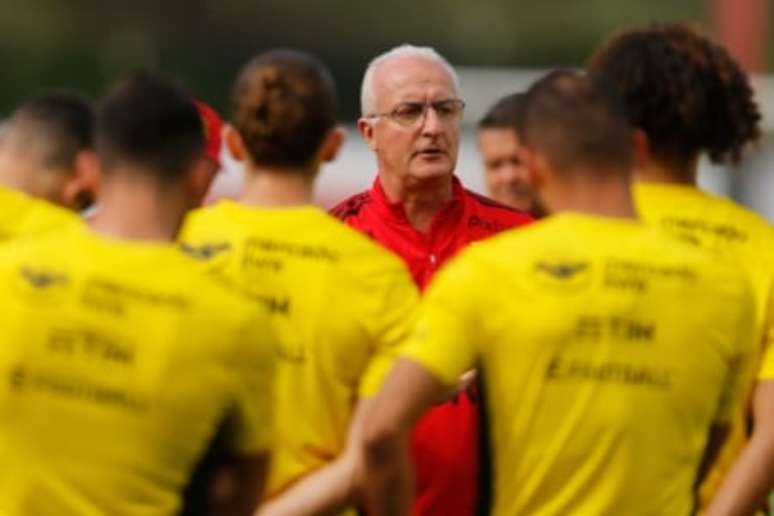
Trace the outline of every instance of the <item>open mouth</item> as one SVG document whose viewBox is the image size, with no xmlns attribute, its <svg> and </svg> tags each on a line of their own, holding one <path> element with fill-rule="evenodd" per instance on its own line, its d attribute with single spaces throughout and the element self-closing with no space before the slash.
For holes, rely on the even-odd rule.
<svg viewBox="0 0 774 516">
<path fill-rule="evenodd" d="M 437 157 L 445 155 L 445 152 L 438 148 L 428 148 L 418 151 L 416 154 L 420 156 L 427 157 Z"/>
</svg>

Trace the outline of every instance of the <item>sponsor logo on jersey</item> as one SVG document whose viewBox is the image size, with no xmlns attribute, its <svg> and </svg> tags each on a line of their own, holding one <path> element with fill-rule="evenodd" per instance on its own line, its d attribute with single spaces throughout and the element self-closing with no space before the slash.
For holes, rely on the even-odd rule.
<svg viewBox="0 0 774 516">
<path fill-rule="evenodd" d="M 591 284 L 593 268 L 590 261 L 582 257 L 564 257 L 560 255 L 539 258 L 534 262 L 532 271 L 539 289 L 544 292 L 551 291 L 559 293 L 576 292 L 584 289 Z"/>
<path fill-rule="evenodd" d="M 230 243 L 226 242 L 221 242 L 219 243 L 207 243 L 199 245 L 195 245 L 187 243 L 180 243 L 180 249 L 186 254 L 195 259 L 203 261 L 209 260 L 222 253 L 231 249 Z"/>
<path fill-rule="evenodd" d="M 544 272 L 558 279 L 570 279 L 582 272 L 587 270 L 589 266 L 587 262 L 563 263 L 541 261 L 536 264 L 537 270 Z"/>
<path fill-rule="evenodd" d="M 30 267 L 22 266 L 20 269 L 20 273 L 23 279 L 31 286 L 37 289 L 45 289 L 49 287 L 66 284 L 68 282 L 68 278 L 62 274 L 50 272 L 43 270 L 36 270 Z"/>
</svg>

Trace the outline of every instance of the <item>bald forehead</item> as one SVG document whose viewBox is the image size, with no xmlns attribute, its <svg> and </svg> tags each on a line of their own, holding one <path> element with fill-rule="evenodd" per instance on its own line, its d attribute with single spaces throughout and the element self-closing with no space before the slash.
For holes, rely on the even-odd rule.
<svg viewBox="0 0 774 516">
<path fill-rule="evenodd" d="M 423 101 L 428 94 L 438 98 L 445 98 L 458 97 L 458 92 L 453 78 L 446 68 L 439 62 L 422 56 L 397 56 L 379 64 L 374 71 L 373 84 L 374 101 L 379 108 L 385 103 L 392 103 L 406 101 Z"/>
</svg>

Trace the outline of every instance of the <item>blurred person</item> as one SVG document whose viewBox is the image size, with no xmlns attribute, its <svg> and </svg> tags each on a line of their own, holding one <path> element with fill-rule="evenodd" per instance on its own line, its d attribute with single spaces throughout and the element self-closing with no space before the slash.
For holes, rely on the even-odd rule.
<svg viewBox="0 0 774 516">
<path fill-rule="evenodd" d="M 98 182 L 98 170 L 93 142 L 94 116 L 91 104 L 86 100 L 74 95 L 62 93 L 53 93 L 32 98 L 23 103 L 13 112 L 4 126 L 0 140 L 0 183 L 4 186 L 73 210 L 81 210 L 93 202 Z"/>
<path fill-rule="evenodd" d="M 755 288 L 756 302 L 755 331 L 763 359 L 752 405 L 754 424 L 750 441 L 718 493 L 716 502 L 708 514 L 751 514 L 754 506 L 763 504 L 766 494 L 774 488 L 774 297 L 774 228 L 760 216 L 732 201 L 700 190 L 697 185 L 699 155 L 706 152 L 712 162 L 737 164 L 746 145 L 760 137 L 760 115 L 747 76 L 725 49 L 694 28 L 684 24 L 670 24 L 620 33 L 602 45 L 589 60 L 588 67 L 608 76 L 625 97 L 632 124 L 638 129 L 639 155 L 634 171 L 635 181 L 634 194 L 638 212 L 645 221 L 728 260 L 749 273 Z M 702 491 L 704 507 L 716 491 L 718 484 L 743 445 L 746 425 L 744 414 L 740 414 L 734 433 L 716 468 Z"/>
<path fill-rule="evenodd" d="M 281 431 L 276 442 L 267 486 L 270 501 L 261 508 L 260 515 L 352 513 L 358 502 L 359 426 L 364 410 L 395 355 L 394 348 L 408 337 L 418 293 L 403 263 L 387 251 L 313 205 L 313 190 L 321 165 L 334 159 L 343 141 L 343 132 L 336 124 L 336 94 L 333 79 L 324 65 L 311 55 L 289 50 L 274 50 L 255 57 L 242 70 L 235 84 L 232 97 L 234 127 L 227 130 L 225 140 L 232 154 L 244 164 L 245 179 L 238 201 L 224 200 L 190 214 L 181 235 L 182 248 L 202 261 L 207 269 L 246 291 L 247 295 L 270 307 L 281 341 L 274 416 Z"/>
<path fill-rule="evenodd" d="M 0 390 L 0 451 L 4 466 L 0 472 L 0 512 L 4 515 L 120 514 L 171 515 L 179 512 L 182 492 L 197 462 L 218 434 L 234 460 L 231 493 L 221 508 L 228 514 L 253 514 L 260 496 L 271 436 L 270 391 L 275 340 L 268 328 L 267 313 L 202 274 L 197 264 L 181 253 L 172 242 L 185 211 L 195 203 L 194 186 L 205 171 L 201 122 L 188 95 L 159 78 L 139 72 L 116 83 L 101 102 L 96 123 L 96 144 L 103 171 L 99 213 L 94 218 L 91 231 L 83 227 L 21 243 L 0 254 L 0 276 L 7 287 L 0 294 L 3 349 L 0 366 L 5 381 Z"/>
<path fill-rule="evenodd" d="M 99 180 L 98 164 L 93 147 L 93 111 L 89 102 L 75 95 L 57 93 L 33 97 L 18 107 L 4 124 L 0 138 L 0 204 L 8 215 L 0 226 L 0 240 L 6 240 L 20 236 L 37 234 L 79 223 L 77 217 L 64 209 L 81 210 L 93 203 Z"/>
<path fill-rule="evenodd" d="M 533 182 L 551 215 L 523 230 L 508 232 L 465 251 L 437 276 L 424 298 L 415 332 L 375 401 L 364 425 L 369 516 L 404 514 L 408 489 L 404 437 L 411 425 L 445 387 L 454 385 L 459 375 L 477 364 L 487 393 L 494 467 L 494 515 L 575 514 L 677 515 L 693 513 L 693 486 L 734 412 L 743 404 L 752 376 L 755 355 L 751 329 L 754 308 L 751 288 L 740 271 L 717 263 L 698 250 L 648 228 L 636 220 L 630 188 L 632 134 L 621 99 L 596 77 L 558 70 L 530 87 L 523 129 L 523 156 Z M 674 299 L 695 299 L 691 308 L 675 309 Z"/>
<path fill-rule="evenodd" d="M 529 183 L 525 167 L 519 157 L 520 140 L 517 132 L 525 107 L 525 93 L 513 93 L 498 100 L 487 112 L 478 123 L 477 134 L 478 149 L 483 164 L 488 192 L 493 199 L 504 204 L 528 213 L 538 219 L 546 214 L 532 187 Z"/>
<path fill-rule="evenodd" d="M 222 165 L 220 156 L 222 145 L 223 121 L 221 117 L 213 107 L 200 100 L 196 100 L 195 103 L 201 119 L 205 140 L 205 154 L 207 166 L 206 179 L 202 185 L 202 191 L 199 193 L 200 197 L 199 205 L 205 204 L 213 182 L 217 174 L 221 170 Z"/>
<path fill-rule="evenodd" d="M 204 169 L 201 174 L 201 178 L 195 186 L 196 190 L 192 193 L 196 199 L 196 205 L 200 206 L 207 203 L 207 198 L 214 180 L 222 165 L 220 158 L 222 143 L 223 120 L 214 108 L 200 100 L 192 99 L 199 114 L 204 137 L 204 158 L 203 165 Z M 82 214 L 85 219 L 89 221 L 96 217 L 100 207 L 95 203 Z"/>
<path fill-rule="evenodd" d="M 363 232 L 403 258 L 420 289 L 424 289 L 437 269 L 463 247 L 503 230 L 530 222 L 529 216 L 465 189 L 454 174 L 459 144 L 459 125 L 464 107 L 454 70 L 446 60 L 431 48 L 402 45 L 378 56 L 368 66 L 362 82 L 360 133 L 375 155 L 377 162 L 377 176 L 371 189 L 353 196 L 337 205 L 331 212 L 351 226 Z M 477 489 L 479 475 L 481 452 L 478 408 L 475 399 L 475 387 L 432 409 L 419 424 L 412 436 L 413 458 L 417 475 L 415 514 L 423 516 L 469 516 L 475 512 L 477 503 L 486 505 L 486 493 Z"/>
</svg>

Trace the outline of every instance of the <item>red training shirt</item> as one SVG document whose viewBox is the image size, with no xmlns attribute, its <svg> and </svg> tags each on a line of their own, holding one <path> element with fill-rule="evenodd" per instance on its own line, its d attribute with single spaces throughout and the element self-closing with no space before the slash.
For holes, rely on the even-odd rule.
<svg viewBox="0 0 774 516">
<path fill-rule="evenodd" d="M 528 215 L 465 189 L 457 178 L 453 178 L 453 199 L 435 215 L 428 234 L 421 233 L 409 223 L 401 203 L 390 203 L 377 177 L 371 189 L 344 200 L 331 210 L 332 214 L 354 228 L 363 232 L 403 258 L 420 290 L 424 289 L 439 267 L 470 243 L 487 237 L 506 229 L 528 223 L 532 220 Z M 453 400 L 433 407 L 423 417 L 414 429 L 411 438 L 411 450 L 415 473 L 416 495 L 412 512 L 413 516 L 472 516 L 476 511 L 480 448 L 479 410 L 476 402 L 467 392 Z"/>
</svg>

